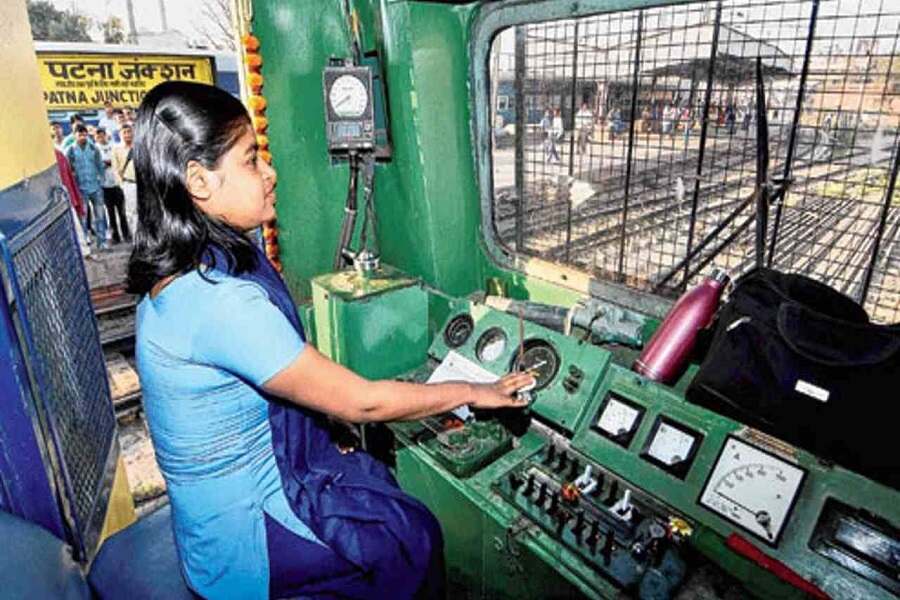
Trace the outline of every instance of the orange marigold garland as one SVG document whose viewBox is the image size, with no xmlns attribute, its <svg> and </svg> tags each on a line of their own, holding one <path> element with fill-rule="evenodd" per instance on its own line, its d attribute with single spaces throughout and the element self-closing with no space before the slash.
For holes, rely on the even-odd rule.
<svg viewBox="0 0 900 600">
<path fill-rule="evenodd" d="M 268 121 L 265 115 L 267 103 L 262 93 L 264 78 L 260 71 L 263 63 L 262 57 L 259 53 L 260 45 L 259 39 L 251 34 L 247 34 L 242 37 L 242 42 L 245 52 L 245 63 L 247 71 L 246 80 L 251 93 L 246 102 L 250 108 L 253 126 L 259 148 L 259 158 L 272 165 L 272 158 L 269 148 L 269 140 L 266 134 L 268 127 Z M 279 258 L 278 233 L 277 224 L 275 220 L 263 225 L 263 236 L 266 255 L 275 268 L 280 272 L 283 268 Z"/>
</svg>

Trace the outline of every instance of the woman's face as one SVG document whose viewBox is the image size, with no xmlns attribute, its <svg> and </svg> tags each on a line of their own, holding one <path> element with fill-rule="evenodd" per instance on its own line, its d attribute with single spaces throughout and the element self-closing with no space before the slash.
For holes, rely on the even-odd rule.
<svg viewBox="0 0 900 600">
<path fill-rule="evenodd" d="M 222 157 L 217 168 L 211 171 L 209 197 L 197 204 L 204 212 L 219 219 L 240 230 L 248 230 L 253 229 L 275 218 L 274 208 L 276 175 L 271 166 L 259 157 L 256 139 L 251 127 L 247 125 L 244 132 L 233 146 Z"/>
</svg>

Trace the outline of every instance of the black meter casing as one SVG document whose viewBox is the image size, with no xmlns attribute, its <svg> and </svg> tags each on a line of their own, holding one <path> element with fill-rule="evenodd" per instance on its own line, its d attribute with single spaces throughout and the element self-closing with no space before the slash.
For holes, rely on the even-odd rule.
<svg viewBox="0 0 900 600">
<path fill-rule="evenodd" d="M 372 73 L 369 67 L 353 66 L 326 66 L 323 72 L 323 84 L 325 111 L 326 131 L 329 152 L 341 154 L 357 151 L 372 151 L 375 147 L 376 139 L 374 111 Z M 365 92 L 365 106 L 358 114 L 342 115 L 334 104 L 335 99 L 332 91 L 336 83 L 346 85 L 348 77 L 357 81 Z"/>
</svg>

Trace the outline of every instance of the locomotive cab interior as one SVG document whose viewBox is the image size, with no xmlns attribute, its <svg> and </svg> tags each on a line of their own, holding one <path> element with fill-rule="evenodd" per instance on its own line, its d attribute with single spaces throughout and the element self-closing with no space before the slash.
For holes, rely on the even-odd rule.
<svg viewBox="0 0 900 600">
<path fill-rule="evenodd" d="M 245 97 L 278 174 L 278 218 L 259 237 L 293 293 L 308 339 L 319 351 L 369 379 L 486 382 L 519 370 L 535 375 L 527 408 L 492 412 L 463 410 L 415 421 L 353 427 L 339 443 L 365 449 L 389 464 L 402 488 L 426 504 L 443 527 L 449 595 L 462 598 L 894 598 L 900 595 L 900 488 L 893 482 L 791 442 L 777 432 L 689 400 L 687 392 L 710 347 L 704 333 L 676 376 L 665 382 L 633 368 L 681 296 L 723 269 L 735 279 L 757 267 L 805 274 L 847 294 L 879 325 L 900 321 L 899 210 L 893 197 L 900 157 L 899 83 L 893 84 L 900 11 L 883 1 L 870 16 L 819 0 L 662 2 L 594 0 L 562 1 L 278 0 L 235 3 L 241 33 L 259 42 L 243 46 Z M 69 544 L 78 539 L 75 570 L 103 565 L 92 581 L 97 596 L 170 584 L 170 594 L 186 593 L 168 567 L 131 576 L 149 564 L 172 565 L 165 513 L 99 531 L 103 516 L 68 500 L 46 528 Z M 42 497 L 67 497 L 72 484 L 53 470 L 81 459 L 65 452 L 47 460 L 47 441 L 38 433 L 33 461 L 44 452 L 48 464 Z M 87 494 L 105 507 L 117 459 L 104 456 Z M 833 82 L 848 70 L 860 75 L 850 109 L 835 107 Z M 27 322 L 40 309 L 7 284 L 4 298 Z M 838 132 L 837 121 L 852 112 L 857 138 Z M 108 404 L 108 395 L 81 387 L 77 393 Z M 841 46 L 830 66 L 821 53 L 828 44 Z M 12 490 L 0 508 L 21 514 Z M 50 203 L 40 219 L 67 218 Z M 22 232 L 5 233 L 15 254 Z M 144 566 L 122 560 L 132 554 L 147 557 Z M 858 29 L 842 38 L 835 31 L 855 23 Z M 36 394 L 19 382 L 22 398 Z M 57 413 L 52 401 L 38 412 Z M 883 452 L 897 454 L 888 438 Z"/>
</svg>

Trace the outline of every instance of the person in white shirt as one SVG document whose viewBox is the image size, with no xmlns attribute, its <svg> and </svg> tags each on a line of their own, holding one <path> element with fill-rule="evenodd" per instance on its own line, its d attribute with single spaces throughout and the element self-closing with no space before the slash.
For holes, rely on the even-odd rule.
<svg viewBox="0 0 900 600">
<path fill-rule="evenodd" d="M 121 128 L 122 143 L 112 147 L 112 170 L 117 180 L 118 184 L 123 190 L 125 199 L 124 204 L 127 219 L 126 223 L 131 231 L 135 231 L 137 210 L 137 193 L 134 164 L 132 158 L 133 130 L 131 125 L 126 123 Z"/>
<path fill-rule="evenodd" d="M 587 102 L 581 104 L 581 107 L 575 116 L 575 126 L 578 133 L 578 154 L 584 154 L 587 148 L 587 145 L 593 133 L 594 121 L 593 114 L 589 108 Z"/>
<path fill-rule="evenodd" d="M 104 103 L 104 112 L 100 117 L 98 121 L 98 127 L 105 129 L 107 133 L 107 137 L 114 142 L 119 142 L 120 140 L 119 125 L 111 102 L 108 101 Z"/>
<path fill-rule="evenodd" d="M 564 128 L 560 110 L 559 108 L 555 108 L 553 114 L 552 123 L 549 134 L 548 161 L 552 163 L 554 158 L 557 164 L 561 164 L 561 160 L 558 152 L 557 145 L 562 139 L 564 132 Z"/>
</svg>

